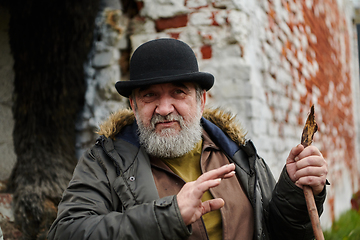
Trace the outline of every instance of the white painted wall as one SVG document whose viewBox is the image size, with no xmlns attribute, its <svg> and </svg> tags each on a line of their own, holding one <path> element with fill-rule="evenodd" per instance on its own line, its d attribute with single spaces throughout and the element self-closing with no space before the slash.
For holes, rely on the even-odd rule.
<svg viewBox="0 0 360 240">
<path fill-rule="evenodd" d="M 0 180 L 4 180 L 8 178 L 16 161 L 16 155 L 14 151 L 13 139 L 12 135 L 14 124 L 12 109 L 13 102 L 12 95 L 14 88 L 13 84 L 14 80 L 13 64 L 14 64 L 10 49 L 8 33 L 9 28 L 8 25 L 10 17 L 8 9 L 0 6 L 0 134 Z"/>
<path fill-rule="evenodd" d="M 211 72 L 217 78 L 214 87 L 209 91 L 208 106 L 224 108 L 234 113 L 248 131 L 248 137 L 254 141 L 259 153 L 268 162 L 276 178 L 281 171 L 290 148 L 299 143 L 302 128 L 297 121 L 301 107 L 300 97 L 307 94 L 304 84 L 305 80 L 294 73 L 298 63 L 303 65 L 302 73 L 304 77 L 315 75 L 319 69 L 315 61 L 308 62 L 301 53 L 295 56 L 290 51 L 286 52 L 288 60 L 285 61 L 282 55 L 282 41 L 290 40 L 294 46 L 304 50 L 308 47 L 310 41 L 317 41 L 314 37 L 306 37 L 303 31 L 290 31 L 286 23 L 289 19 L 288 11 L 282 5 L 280 0 L 273 1 L 278 19 L 277 26 L 274 31 L 269 31 L 269 2 L 265 0 L 252 1 L 240 0 L 194 0 L 180 1 L 169 0 L 153 1 L 144 0 L 144 7 L 141 11 L 142 20 L 136 19 L 130 20 L 121 15 L 119 25 L 126 32 L 129 22 L 133 28 L 128 40 L 125 35 L 119 35 L 105 23 L 104 11 L 96 19 L 96 34 L 101 37 L 97 39 L 89 55 L 89 61 L 85 64 L 86 80 L 88 84 L 85 107 L 79 118 L 77 128 L 78 134 L 77 147 L 79 155 L 94 142 L 96 136 L 93 132 L 109 114 L 127 106 L 127 99 L 121 98 L 117 93 L 113 84 L 121 78 L 118 61 L 121 56 L 119 51 L 130 46 L 134 49 L 145 41 L 161 37 L 168 37 L 175 33 L 179 34 L 179 39 L 188 43 L 194 50 L 199 60 L 200 70 Z M 7 179 L 16 160 L 12 141 L 13 119 L 11 109 L 14 74 L 12 70 L 13 61 L 8 41 L 8 28 L 9 12 L 0 6 L 0 132 L 0 180 Z M 357 152 L 357 166 L 353 166 L 355 170 L 360 168 L 359 154 L 360 124 L 359 78 L 356 31 L 352 23 L 354 9 L 348 0 L 339 0 L 339 8 L 346 20 L 351 46 L 351 71 L 352 95 L 356 130 L 354 135 Z M 351 184 L 354 173 L 349 171 L 341 162 L 330 166 L 329 180 L 338 182 L 329 187 L 329 197 L 335 197 L 334 208 L 336 217 L 349 208 L 351 195 L 354 189 Z M 168 17 L 185 13 L 190 15 L 186 27 L 165 30 L 161 32 L 156 31 L 156 21 L 160 17 Z M 304 21 L 299 1 L 290 1 L 290 7 L 296 16 L 296 21 Z M 321 219 L 323 225 L 326 229 L 332 223 L 328 201 L 325 206 L 325 211 Z M 209 59 L 202 59 L 201 48 L 205 45 L 211 45 L 213 56 Z M 332 163 L 343 156 L 342 148 L 337 150 L 329 158 Z M 313 92 L 306 100 L 316 102 L 320 91 L 314 87 Z M 320 149 L 325 146 L 319 138 L 327 138 L 317 133 L 315 143 Z M 342 172 L 341 178 L 333 178 L 331 174 L 339 170 Z M 122 8 L 111 0 L 111 10 Z M 320 125 L 322 118 L 321 113 L 317 112 L 317 118 Z M 313 1 L 306 0 L 306 6 L 312 7 Z M 303 111 L 301 116 L 304 120 L 308 111 Z M 360 187 L 355 180 L 355 190 Z M 355 7 L 360 2 L 353 0 Z M 276 74 L 276 80 L 271 76 Z"/>
</svg>

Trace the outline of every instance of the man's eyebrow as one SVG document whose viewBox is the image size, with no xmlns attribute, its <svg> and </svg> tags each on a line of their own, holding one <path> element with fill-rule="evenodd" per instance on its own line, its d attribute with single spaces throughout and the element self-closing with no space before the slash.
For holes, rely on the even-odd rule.
<svg viewBox="0 0 360 240">
<path fill-rule="evenodd" d="M 188 90 L 190 89 L 183 83 L 181 82 L 176 82 L 171 84 L 174 84 L 172 85 L 179 87 L 184 88 Z"/>
</svg>

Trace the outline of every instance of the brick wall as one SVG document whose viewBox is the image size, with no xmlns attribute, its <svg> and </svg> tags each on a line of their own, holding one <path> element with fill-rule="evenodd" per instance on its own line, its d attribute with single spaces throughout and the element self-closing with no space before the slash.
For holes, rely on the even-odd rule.
<svg viewBox="0 0 360 240">
<path fill-rule="evenodd" d="M 167 37 L 177 38 L 190 44 L 198 57 L 201 70 L 213 73 L 216 78 L 216 84 L 208 95 L 208 106 L 225 108 L 237 114 L 239 120 L 248 131 L 248 135 L 256 144 L 259 154 L 265 158 L 273 170 L 275 177 L 279 175 L 290 149 L 299 143 L 303 125 L 311 105 L 315 105 L 316 118 L 319 125 L 319 131 L 315 136 L 315 145 L 320 149 L 329 162 L 329 181 L 333 184 L 329 188 L 325 211 L 321 220 L 324 227 L 329 227 L 332 220 L 342 212 L 350 207 L 351 194 L 359 188 L 358 127 L 359 117 L 358 104 L 359 82 L 356 48 L 356 37 L 352 21 L 354 9 L 349 1 L 313 0 L 302 1 L 286 0 L 233 1 L 199 0 L 186 0 L 148 1 L 136 1 L 140 14 L 131 20 L 130 39 L 131 48 L 134 49 L 145 41 L 156 38 Z"/>
<path fill-rule="evenodd" d="M 120 108 L 127 108 L 127 100 L 121 97 L 117 92 L 114 86 L 120 77 L 125 74 L 125 70 L 121 71 L 120 64 L 127 67 L 128 60 L 123 58 L 127 55 L 125 50 L 129 48 L 124 33 L 124 28 L 128 23 L 129 19 L 122 14 L 121 9 L 122 7 L 119 1 L 115 0 L 102 1 L 102 8 L 96 18 L 95 23 L 94 39 L 93 46 L 89 54 L 88 61 L 84 64 L 85 69 L 87 86 L 87 91 L 85 95 L 85 103 L 82 111 L 79 115 L 78 125 L 76 125 L 77 135 L 76 147 L 78 159 L 86 149 L 93 144 L 97 136 L 95 133 L 100 123 L 106 119 L 112 112 L 116 112 Z"/>
<path fill-rule="evenodd" d="M 340 7 L 336 1 L 274 1 L 269 3 L 267 13 L 270 22 L 266 28 L 266 40 L 263 44 L 265 55 L 270 47 L 278 44 L 281 48 L 281 54 L 277 51 L 276 52 L 281 61 L 276 65 L 270 57 L 268 74 L 264 81 L 274 82 L 277 90 L 265 89 L 267 103 L 271 110 L 273 118 L 273 127 L 278 130 L 280 139 L 285 141 L 287 137 L 281 128 L 290 128 L 288 133 L 300 133 L 299 126 L 304 123 L 309 106 L 315 103 L 317 120 L 319 124 L 319 131 L 315 136 L 315 145 L 319 147 L 329 163 L 329 179 L 332 183 L 328 193 L 327 207 L 324 216 L 328 219 L 334 219 L 336 215 L 348 208 L 350 195 L 359 188 L 359 181 L 357 128 L 355 124 L 358 112 L 354 110 L 358 101 L 358 94 L 354 100 L 354 91 L 358 92 L 358 74 L 354 76 L 352 68 L 356 68 L 357 59 L 352 56 L 352 51 L 356 51 L 352 45 L 354 33 L 351 24 L 351 11 L 345 8 L 346 2 Z M 280 80 L 283 70 L 292 77 L 290 81 L 284 84 Z M 282 118 L 276 119 L 277 111 L 282 111 Z M 280 102 L 284 103 L 283 107 L 278 108 Z"/>
<path fill-rule="evenodd" d="M 350 207 L 351 194 L 359 189 L 359 128 L 360 124 L 359 91 L 359 79 L 357 55 L 356 37 L 352 21 L 354 9 L 348 0 L 273 0 L 248 1 L 244 0 L 146 0 L 134 2 L 136 10 L 122 7 L 116 0 L 104 0 L 108 5 L 102 9 L 96 21 L 96 36 L 93 48 L 89 55 L 89 60 L 85 65 L 88 87 L 85 106 L 77 125 L 78 137 L 77 146 L 78 154 L 94 142 L 95 135 L 93 132 L 101 121 L 107 117 L 109 113 L 128 106 L 126 99 L 119 97 L 112 85 L 120 78 L 124 79 L 128 78 L 127 65 L 130 52 L 144 42 L 155 38 L 170 37 L 185 41 L 193 48 L 198 58 L 201 70 L 213 73 L 216 79 L 215 85 L 208 93 L 208 107 L 221 107 L 234 113 L 248 131 L 248 137 L 254 141 L 259 153 L 268 162 L 276 178 L 281 171 L 290 148 L 299 143 L 303 125 L 311 105 L 315 105 L 316 118 L 320 128 L 315 137 L 314 144 L 321 149 L 329 164 L 329 180 L 332 184 L 329 188 L 325 211 L 321 219 L 323 226 L 329 227 L 333 219 Z M 8 124 L 12 124 L 10 92 L 12 88 L 13 74 L 1 67 L 0 74 L 7 74 L 1 82 L 2 86 L 8 86 L 6 94 L 1 94 L 0 115 L 2 120 L 0 126 L 6 134 L 6 149 L 10 152 L 8 157 L 0 158 L 0 165 L 16 159 L 12 149 L 11 129 Z M 6 14 L 0 14 L 0 22 L 4 24 Z M 11 56 L 6 61 L 5 66 L 12 66 Z M 0 42 L 0 47 L 8 49 L 6 42 Z M 0 142 L 1 149 L 4 143 Z"/>
</svg>

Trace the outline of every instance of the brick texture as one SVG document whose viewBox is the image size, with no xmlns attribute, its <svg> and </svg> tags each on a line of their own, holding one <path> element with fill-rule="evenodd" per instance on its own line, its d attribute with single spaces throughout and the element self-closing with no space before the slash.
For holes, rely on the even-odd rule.
<svg viewBox="0 0 360 240">
<path fill-rule="evenodd" d="M 318 147 L 326 158 L 329 165 L 328 179 L 331 183 L 321 222 L 325 227 L 330 227 L 331 222 L 344 211 L 350 208 L 350 196 L 360 188 L 359 165 L 359 127 L 360 111 L 356 110 L 360 106 L 357 50 L 354 43 L 356 39 L 352 23 L 352 14 L 354 10 L 347 0 L 262 0 L 254 1 L 232 0 L 176 0 L 154 1 L 136 1 L 132 14 L 120 14 L 118 10 L 111 12 L 99 13 L 96 29 L 98 35 L 86 67 L 88 87 L 86 98 L 86 107 L 82 117 L 77 126 L 78 136 L 77 148 L 79 153 L 94 143 L 93 129 L 112 112 L 121 107 L 127 107 L 127 99 L 119 97 L 113 86 L 118 79 L 128 80 L 128 59 L 134 49 L 142 43 L 152 39 L 167 37 L 175 38 L 186 42 L 192 47 L 198 58 L 200 70 L 213 73 L 216 80 L 214 87 L 208 93 L 208 107 L 220 107 L 235 114 L 257 147 L 258 153 L 266 160 L 276 177 L 280 174 L 290 149 L 300 143 L 302 129 L 311 105 L 315 104 L 315 113 L 319 128 L 319 132 L 315 134 L 314 145 Z"/>
<path fill-rule="evenodd" d="M 133 48 L 152 38 L 171 37 L 185 41 L 193 48 L 198 58 L 201 70 L 213 73 L 216 79 L 215 85 L 208 95 L 208 106 L 222 107 L 235 113 L 248 131 L 248 137 L 254 141 L 260 155 L 264 157 L 277 177 L 281 170 L 290 149 L 299 143 L 302 129 L 311 105 L 315 105 L 316 119 L 319 125 L 319 131 L 315 136 L 314 143 L 322 152 L 329 164 L 329 181 L 333 183 L 328 189 L 328 198 L 321 223 L 327 226 L 343 211 L 350 207 L 350 195 L 359 189 L 360 183 L 358 163 L 358 134 L 355 122 L 359 114 L 354 110 L 358 100 L 354 96 L 354 82 L 359 80 L 353 73 L 357 71 L 353 43 L 355 37 L 351 24 L 352 20 L 346 0 L 341 1 L 327 0 L 300 1 L 296 0 L 265 0 L 245 3 L 241 0 L 213 1 L 186 0 L 178 9 L 170 9 L 176 14 L 163 18 L 153 18 L 165 14 L 150 11 L 151 7 L 144 5 L 141 16 L 155 25 L 156 33 L 140 33 L 131 35 Z"/>
<path fill-rule="evenodd" d="M 319 131 L 315 136 L 315 143 L 321 150 L 329 165 L 329 178 L 333 183 L 328 195 L 329 215 L 333 221 L 337 210 L 335 204 L 340 201 L 341 196 L 336 197 L 337 188 L 341 188 L 347 184 L 353 193 L 359 186 L 359 171 L 357 167 L 358 159 L 356 149 L 356 130 L 354 118 L 352 84 L 357 79 L 351 79 L 351 68 L 352 64 L 350 38 L 345 16 L 335 1 L 328 1 L 313 1 L 312 5 L 307 6 L 304 1 L 281 1 L 281 11 L 276 11 L 276 6 L 273 1 L 269 1 L 269 9 L 268 13 L 269 27 L 272 37 L 278 38 L 282 44 L 281 62 L 287 62 L 292 76 L 292 84 L 275 93 L 270 91 L 267 95 L 268 103 L 272 105 L 273 115 L 278 104 L 271 100 L 269 96 L 288 94 L 285 95 L 291 100 L 287 108 L 285 118 L 278 120 L 287 122 L 294 101 L 298 101 L 301 105 L 297 117 L 299 126 L 305 122 L 307 112 L 311 105 L 315 103 L 317 119 L 320 123 Z M 296 88 L 289 92 L 285 89 L 292 86 L 303 86 L 305 91 L 296 93 Z M 276 71 L 271 77 L 278 81 Z M 288 16 L 286 22 L 283 14 Z M 342 181 L 346 178 L 348 182 Z M 279 124 L 279 128 L 283 126 Z"/>
<path fill-rule="evenodd" d="M 188 16 L 186 15 L 179 15 L 181 16 L 177 16 L 170 18 L 161 18 L 155 21 L 155 23 L 157 31 L 162 31 L 166 29 L 175 28 L 185 27 L 187 24 L 188 20 Z"/>
</svg>

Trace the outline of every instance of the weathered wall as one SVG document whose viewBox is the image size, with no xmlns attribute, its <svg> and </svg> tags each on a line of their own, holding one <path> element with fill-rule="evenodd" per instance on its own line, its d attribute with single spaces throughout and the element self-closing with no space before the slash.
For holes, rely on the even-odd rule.
<svg viewBox="0 0 360 240">
<path fill-rule="evenodd" d="M 208 92 L 208 106 L 225 108 L 236 114 L 239 120 L 248 131 L 248 137 L 252 139 L 257 146 L 259 154 L 264 157 L 277 177 L 281 171 L 290 148 L 299 143 L 303 125 L 311 104 L 315 104 L 316 117 L 320 130 L 315 136 L 315 145 L 321 149 L 329 164 L 329 180 L 332 184 L 328 189 L 328 198 L 321 221 L 323 226 L 329 227 L 333 219 L 350 207 L 351 194 L 359 189 L 359 113 L 359 80 L 355 30 L 352 21 L 354 9 L 348 0 L 259 0 L 255 1 L 237 0 L 150 0 L 136 1 L 137 13 L 128 14 L 130 10 L 114 0 L 104 0 L 101 12 L 96 21 L 96 35 L 93 48 L 89 55 L 89 60 L 85 65 L 88 86 L 84 111 L 79 115 L 77 148 L 79 154 L 95 141 L 94 131 L 98 125 L 109 113 L 128 106 L 127 100 L 118 96 L 113 85 L 120 78 L 127 79 L 127 62 L 130 52 L 145 41 L 162 37 L 173 37 L 184 41 L 191 45 L 198 57 L 201 70 L 213 73 L 216 78 L 215 86 Z M 0 158 L 0 170 L 15 160 L 11 136 L 12 128 L 11 97 L 13 74 L 11 70 L 12 62 L 6 32 L 8 17 L 0 7 L 0 52 L 0 111 L 1 123 L 0 148 L 3 154 L 3 145 L 9 156 Z"/>
<path fill-rule="evenodd" d="M 279 62 L 270 57 L 268 72 L 265 78 L 264 86 L 275 81 L 276 89 L 265 89 L 266 101 L 272 112 L 272 126 L 279 131 L 280 140 L 287 140 L 291 142 L 300 131 L 297 126 L 305 121 L 308 106 L 315 104 L 317 110 L 316 115 L 320 128 L 319 133 L 315 135 L 315 143 L 321 150 L 329 164 L 329 180 L 333 183 L 329 189 L 326 210 L 322 219 L 327 223 L 329 219 L 333 219 L 350 206 L 351 194 L 359 188 L 358 147 L 357 123 L 358 113 L 358 94 L 359 90 L 357 68 L 357 57 L 352 55 L 356 50 L 353 45 L 354 41 L 354 34 L 351 22 L 352 11 L 347 1 L 306 1 L 302 2 L 282 1 L 282 3 L 270 3 L 268 12 L 269 24 L 266 30 L 267 36 L 263 44 L 266 54 L 273 50 L 268 50 L 274 43 L 281 46 L 275 55 Z M 290 81 L 285 84 L 281 83 L 283 72 L 291 76 Z M 280 110 L 282 115 L 280 119 L 275 118 Z M 276 107 L 279 103 L 284 107 L 280 109 Z M 289 130 L 283 132 L 281 128 Z M 290 132 L 295 135 L 289 136 Z"/>
<path fill-rule="evenodd" d="M 0 6 L 0 134 L 0 180 L 7 179 L 10 175 L 13 167 L 16 161 L 16 156 L 14 150 L 12 132 L 13 134 L 14 123 L 12 111 L 12 107 L 13 103 L 12 94 L 14 88 L 13 84 L 14 80 L 13 63 L 13 58 L 10 51 L 9 39 L 8 34 L 9 26 L 8 26 L 10 17 L 9 12 L 5 7 Z"/>
<path fill-rule="evenodd" d="M 248 1 L 240 0 L 176 0 L 156 1 L 144 0 L 136 1 L 139 12 L 128 24 L 121 26 L 128 32 L 131 50 L 148 40 L 164 37 L 173 37 L 184 41 L 191 45 L 198 57 L 201 70 L 213 73 L 216 78 L 215 86 L 209 91 L 208 106 L 225 108 L 235 113 L 248 131 L 248 137 L 254 141 L 260 155 L 264 157 L 272 168 L 275 176 L 279 175 L 289 151 L 294 146 L 299 143 L 303 125 L 311 105 L 315 104 L 316 116 L 320 129 L 316 135 L 314 144 L 321 149 L 329 164 L 329 180 L 332 184 L 329 188 L 327 201 L 321 223 L 328 228 L 332 220 L 342 212 L 350 207 L 351 194 L 359 188 L 358 132 L 359 112 L 359 85 L 356 38 L 352 21 L 354 11 L 350 1 L 314 0 L 301 1 L 269 0 Z M 122 99 L 123 107 L 127 100 Z M 126 75 L 121 77 L 126 80 Z"/>
<path fill-rule="evenodd" d="M 120 108 L 127 108 L 127 101 L 118 94 L 114 86 L 116 82 L 121 78 L 121 71 L 119 61 L 121 61 L 121 51 L 128 49 L 128 42 L 124 33 L 125 27 L 128 23 L 129 19 L 122 14 L 122 7 L 119 1 L 115 0 L 103 0 L 101 6 L 101 8 L 95 22 L 94 42 L 90 52 L 88 60 L 84 66 L 85 70 L 87 86 L 87 91 L 85 95 L 85 104 L 83 110 L 79 115 L 79 119 L 76 127 L 77 133 L 77 153 L 78 157 L 90 146 L 92 145 L 96 136 L 95 132 L 101 122 L 105 120 L 112 112 L 116 112 Z"/>
</svg>

